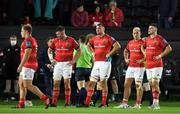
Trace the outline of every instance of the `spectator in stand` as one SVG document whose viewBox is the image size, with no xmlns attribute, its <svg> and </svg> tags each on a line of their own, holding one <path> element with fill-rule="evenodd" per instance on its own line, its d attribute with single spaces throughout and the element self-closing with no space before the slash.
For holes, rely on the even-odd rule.
<svg viewBox="0 0 180 114">
<path fill-rule="evenodd" d="M 178 0 L 160 0 L 160 5 L 158 17 L 158 26 L 160 27 L 167 28 L 167 29 L 172 27 L 172 21 L 175 15 L 176 10 L 177 8 L 177 4 Z"/>
<path fill-rule="evenodd" d="M 117 8 L 117 4 L 116 1 L 111 1 L 109 4 L 109 8 L 106 9 L 104 14 L 105 20 L 105 25 L 108 27 L 122 27 L 122 22 L 124 21 L 124 17 L 123 13 L 121 9 Z"/>
<path fill-rule="evenodd" d="M 36 20 L 37 20 L 37 24 L 38 24 L 40 20 L 41 23 L 41 16 L 45 17 L 45 21 L 48 23 L 51 23 L 53 18 L 53 11 L 57 4 L 58 0 L 46 0 L 46 2 L 43 1 L 45 0 L 33 0 L 34 10 L 36 12 L 34 12 Z M 43 15 L 41 15 L 42 13 L 41 12 L 43 11 L 43 7 L 40 6 L 42 6 L 45 5 L 45 9 L 44 10 Z"/>
<path fill-rule="evenodd" d="M 72 5 L 69 4 L 73 4 L 72 0 L 58 0 L 58 2 L 57 7 L 58 5 L 57 10 L 58 10 L 57 13 L 58 13 L 57 16 L 57 20 L 60 25 L 66 26 L 70 26 L 71 24 L 71 20 L 70 22 L 71 18 L 71 11 Z M 56 19 L 56 16 L 55 17 Z"/>
<path fill-rule="evenodd" d="M 8 18 L 8 24 L 11 25 L 20 25 L 21 23 L 21 19 L 23 18 L 24 12 L 24 4 L 25 0 L 6 0 L 8 1 L 7 4 L 7 10 L 8 14 L 7 12 L 8 16 L 7 14 Z"/>
<path fill-rule="evenodd" d="M 33 0 L 26 0 L 25 3 L 25 9 L 24 14 L 25 12 L 23 22 L 21 22 L 25 25 L 26 24 L 32 24 L 33 16 L 34 11 L 33 13 L 34 8 L 33 4 Z"/>
<path fill-rule="evenodd" d="M 75 11 L 73 11 L 71 19 L 72 26 L 77 27 L 87 27 L 88 25 L 88 12 L 84 10 L 84 6 L 81 4 L 79 5 L 78 5 Z"/>
<path fill-rule="evenodd" d="M 7 14 L 7 5 L 8 1 L 6 0 L 0 0 L 0 25 L 3 24 L 7 23 L 6 22 Z"/>
<path fill-rule="evenodd" d="M 89 26 L 93 26 L 94 27 L 98 24 L 103 23 L 103 15 L 100 11 L 100 6 L 96 6 L 95 8 L 95 12 L 89 15 Z"/>
</svg>

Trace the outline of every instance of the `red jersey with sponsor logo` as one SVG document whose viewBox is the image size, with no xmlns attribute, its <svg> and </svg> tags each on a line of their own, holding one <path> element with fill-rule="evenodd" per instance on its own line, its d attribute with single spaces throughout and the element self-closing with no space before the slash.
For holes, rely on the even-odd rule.
<svg viewBox="0 0 180 114">
<path fill-rule="evenodd" d="M 67 36 L 68 37 L 64 40 L 59 38 L 55 38 L 52 42 L 51 46 L 49 47 L 52 48 L 54 51 L 55 49 L 55 60 L 59 62 L 71 61 L 73 58 L 73 53 L 74 49 L 78 49 L 79 45 L 74 39 L 74 38 Z"/>
<path fill-rule="evenodd" d="M 154 57 L 160 55 L 164 49 L 168 44 L 167 42 L 162 36 L 158 35 L 153 38 L 150 37 L 150 36 L 145 39 L 146 55 L 146 67 L 148 68 L 163 67 L 163 64 L 162 59 L 156 60 L 155 61 Z"/>
<path fill-rule="evenodd" d="M 102 37 L 101 37 L 98 35 L 97 35 L 94 37 L 89 41 L 90 45 L 94 48 L 95 56 L 95 61 L 105 61 L 106 59 L 106 55 L 110 52 L 111 48 L 116 41 L 115 39 L 110 36 L 106 34 Z"/>
<path fill-rule="evenodd" d="M 126 48 L 128 51 L 129 49 L 130 54 L 130 58 L 129 56 L 130 61 L 128 66 L 133 67 L 144 67 L 144 63 L 140 63 L 140 64 L 135 61 L 145 58 L 144 57 L 144 56 L 141 50 L 141 46 L 144 45 L 144 41 L 142 40 L 133 40 L 129 41 L 129 42 Z"/>
<path fill-rule="evenodd" d="M 22 42 L 21 47 L 21 61 L 25 53 L 25 49 L 30 48 L 33 50 L 31 51 L 29 59 L 27 60 L 23 67 L 30 68 L 36 70 L 37 70 L 38 66 L 37 57 L 37 50 L 38 46 L 35 38 L 30 36 L 30 37 L 27 38 Z"/>
</svg>

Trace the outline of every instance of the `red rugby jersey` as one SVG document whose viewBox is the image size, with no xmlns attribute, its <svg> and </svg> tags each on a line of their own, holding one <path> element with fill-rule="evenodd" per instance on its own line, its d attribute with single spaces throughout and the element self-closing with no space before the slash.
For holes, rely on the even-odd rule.
<svg viewBox="0 0 180 114">
<path fill-rule="evenodd" d="M 110 36 L 106 34 L 102 37 L 101 37 L 98 35 L 97 35 L 94 37 L 89 41 L 90 45 L 94 48 L 95 56 L 95 61 L 104 61 L 106 60 L 106 56 L 110 51 L 113 45 L 116 41 L 115 39 Z"/>
<path fill-rule="evenodd" d="M 130 61 L 128 66 L 133 67 L 144 67 L 144 63 L 139 64 L 137 63 L 136 62 L 136 61 L 144 58 L 144 56 L 141 50 L 141 46 L 143 45 L 144 47 L 144 41 L 142 40 L 133 40 L 129 41 L 127 46 L 126 47 L 127 51 L 128 49 L 130 53 L 130 58 L 129 56 Z"/>
<path fill-rule="evenodd" d="M 78 49 L 79 45 L 74 39 L 75 38 L 73 38 L 69 36 L 66 37 L 68 38 L 64 40 L 60 38 L 55 38 L 52 42 L 51 46 L 49 47 L 52 48 L 54 51 L 55 49 L 55 60 L 59 62 L 71 61 L 73 58 L 73 53 L 74 49 Z"/>
<path fill-rule="evenodd" d="M 21 55 L 20 53 L 21 57 L 21 61 L 25 53 L 25 49 L 30 48 L 32 49 L 29 59 L 27 60 L 23 67 L 30 68 L 36 70 L 37 70 L 38 66 L 37 57 L 37 50 L 38 46 L 35 38 L 31 36 L 25 39 L 24 40 L 21 45 Z"/>
<path fill-rule="evenodd" d="M 168 43 L 162 36 L 158 35 L 157 35 L 153 38 L 150 37 L 150 36 L 145 39 L 146 55 L 146 67 L 148 68 L 163 67 L 163 63 L 162 59 L 156 60 L 155 61 L 154 57 L 159 55 L 160 54 L 161 54 L 164 49 L 168 44 Z"/>
</svg>

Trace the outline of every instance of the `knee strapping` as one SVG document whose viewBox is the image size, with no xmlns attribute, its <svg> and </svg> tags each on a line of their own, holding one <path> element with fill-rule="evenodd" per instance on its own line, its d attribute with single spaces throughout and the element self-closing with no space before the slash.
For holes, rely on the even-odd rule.
<svg viewBox="0 0 180 114">
<path fill-rule="evenodd" d="M 154 82 L 159 82 L 161 80 L 159 78 L 153 77 L 152 80 Z"/>
<path fill-rule="evenodd" d="M 143 91 L 150 91 L 150 87 L 149 83 L 143 83 Z"/>
<path fill-rule="evenodd" d="M 142 89 L 142 81 L 135 81 L 136 89 L 138 90 Z"/>
</svg>

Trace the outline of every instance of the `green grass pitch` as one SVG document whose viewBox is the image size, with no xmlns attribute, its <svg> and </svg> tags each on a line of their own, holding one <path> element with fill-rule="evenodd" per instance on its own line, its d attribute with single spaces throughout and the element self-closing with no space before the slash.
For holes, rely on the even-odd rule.
<svg viewBox="0 0 180 114">
<path fill-rule="evenodd" d="M 17 100 L 16 102 L 14 101 L 7 102 L 7 103 L 0 101 L 0 113 L 6 114 L 19 113 L 23 114 L 30 113 L 34 113 L 32 114 L 38 113 L 42 113 L 42 114 L 46 113 L 67 114 L 95 114 L 93 113 L 100 114 L 137 114 L 141 113 L 142 114 L 144 113 L 149 114 L 153 113 L 154 114 L 180 114 L 180 102 L 178 101 L 161 101 L 160 103 L 161 109 L 159 110 L 151 110 L 147 108 L 147 102 L 144 102 L 141 109 L 116 109 L 112 107 L 119 105 L 117 104 L 119 103 L 110 103 L 110 106 L 106 108 L 99 108 L 95 107 L 85 108 L 76 108 L 75 106 L 65 107 L 64 106 L 64 101 L 57 101 L 60 102 L 57 107 L 49 107 L 48 109 L 44 109 L 43 103 L 41 101 L 37 100 L 33 100 L 33 107 L 27 107 L 23 109 L 12 109 L 11 107 L 15 106 L 17 104 Z M 131 100 L 130 105 L 134 104 L 133 103 Z"/>
</svg>

